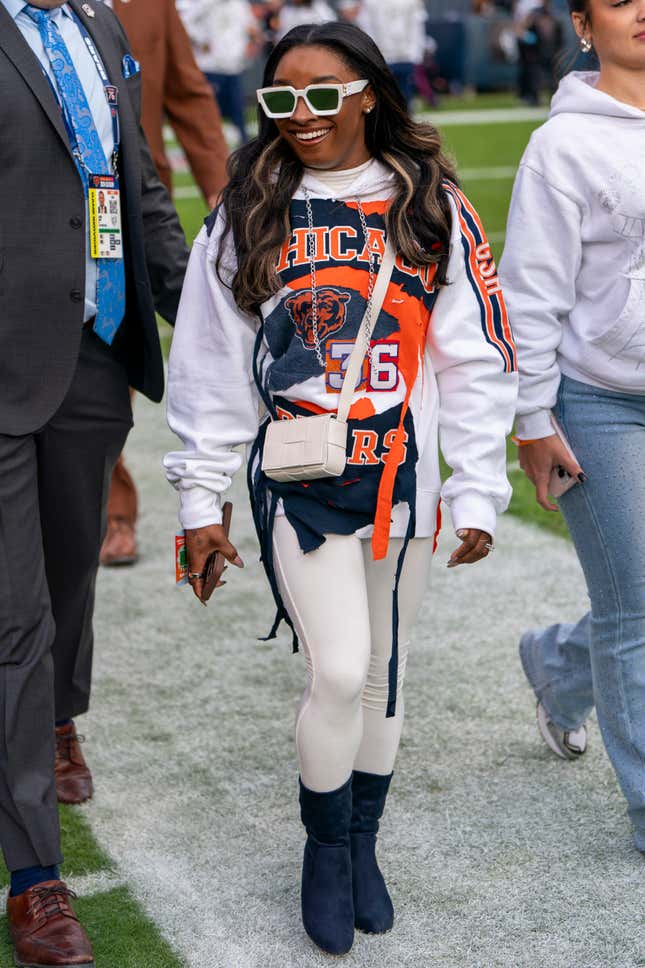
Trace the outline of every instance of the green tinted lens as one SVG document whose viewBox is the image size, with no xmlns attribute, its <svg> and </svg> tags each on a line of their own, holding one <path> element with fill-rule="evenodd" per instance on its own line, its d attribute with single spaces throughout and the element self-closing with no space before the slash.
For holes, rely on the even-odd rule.
<svg viewBox="0 0 645 968">
<path fill-rule="evenodd" d="M 289 90 L 278 90 L 265 92 L 263 98 L 267 108 L 273 114 L 284 114 L 293 113 L 295 106 L 295 100 L 294 96 Z"/>
<path fill-rule="evenodd" d="M 308 100 L 315 111 L 333 111 L 338 110 L 340 101 L 340 94 L 337 89 L 321 88 L 310 88 L 307 93 Z"/>
</svg>

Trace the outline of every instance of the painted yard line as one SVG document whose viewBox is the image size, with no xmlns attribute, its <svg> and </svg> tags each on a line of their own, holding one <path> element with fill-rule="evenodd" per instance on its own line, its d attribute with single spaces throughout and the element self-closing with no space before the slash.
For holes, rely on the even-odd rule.
<svg viewBox="0 0 645 968">
<path fill-rule="evenodd" d="M 539 108 L 517 108 L 436 112 L 424 112 L 415 114 L 415 120 L 429 121 L 440 127 L 466 125 L 482 125 L 507 123 L 537 122 L 547 120 L 549 113 L 548 108 L 537 107 Z"/>
<path fill-rule="evenodd" d="M 416 121 L 428 121 L 439 127 L 456 126 L 478 126 L 494 124 L 536 122 L 545 121 L 548 117 L 549 112 L 547 108 L 517 108 L 482 110 L 472 110 L 437 112 L 421 112 L 414 115 Z M 225 121 L 223 126 L 226 139 L 230 146 L 237 146 L 238 140 L 237 129 Z M 163 131 L 164 139 L 167 144 L 177 144 L 174 133 L 170 125 L 165 125 Z M 257 122 L 253 120 L 248 123 L 247 128 L 249 135 L 254 137 L 258 132 Z"/>
<path fill-rule="evenodd" d="M 415 113 L 415 120 L 431 121 L 442 126 L 451 125 L 480 125 L 506 123 L 519 123 L 544 120 L 548 117 L 549 109 L 545 107 L 519 108 L 504 108 L 480 110 L 426 111 Z M 170 125 L 165 125 L 163 131 L 165 140 L 174 140 L 174 134 Z M 257 132 L 257 124 L 254 120 L 249 122 L 249 131 Z M 224 125 L 225 130 L 236 130 L 225 120 Z"/>
<path fill-rule="evenodd" d="M 500 167 L 462 169 L 459 173 L 461 178 L 465 181 L 498 181 L 513 180 L 517 172 L 517 166 L 504 166 Z M 174 197 L 179 200 L 192 199 L 202 196 L 197 186 L 191 185 L 179 186 L 174 189 Z"/>
<path fill-rule="evenodd" d="M 86 897 L 104 893 L 122 887 L 127 886 L 127 880 L 114 870 L 106 870 L 84 875 L 66 878 L 67 885 L 80 897 Z"/>
<path fill-rule="evenodd" d="M 430 122 L 438 127 L 457 126 L 477 126 L 495 124 L 537 122 L 547 120 L 550 111 L 546 108 L 516 108 L 481 110 L 467 110 L 436 112 L 420 112 L 414 114 L 414 120 Z M 237 131 L 225 121 L 224 126 L 225 133 L 228 139 L 237 141 Z M 251 121 L 248 126 L 248 131 L 251 136 L 255 136 L 258 130 L 256 121 Z"/>
<path fill-rule="evenodd" d="M 502 166 L 475 168 L 467 168 L 459 169 L 459 175 L 461 179 L 471 181 L 493 181 L 514 180 L 519 166 L 515 165 L 513 166 Z"/>
</svg>

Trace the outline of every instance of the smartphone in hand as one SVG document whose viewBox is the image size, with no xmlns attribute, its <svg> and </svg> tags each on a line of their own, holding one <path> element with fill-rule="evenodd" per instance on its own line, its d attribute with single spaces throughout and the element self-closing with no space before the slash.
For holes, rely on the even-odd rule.
<svg viewBox="0 0 645 968">
<path fill-rule="evenodd" d="M 579 483 L 578 478 L 571 475 L 561 466 L 555 466 L 552 471 L 549 484 L 549 493 L 552 497 L 557 498 L 564 494 L 574 486 Z M 559 438 L 574 461 L 578 462 L 561 427 L 553 414 L 550 415 L 551 422 L 554 432 Z"/>
<path fill-rule="evenodd" d="M 227 569 L 226 560 L 223 554 L 218 551 L 210 553 L 206 561 L 203 572 L 204 576 L 202 588 L 201 600 L 204 605 L 209 600 L 214 590 L 219 586 L 223 572 Z M 232 513 L 233 504 L 229 501 L 224 504 L 222 510 L 222 523 L 227 539 L 229 535 Z"/>
</svg>

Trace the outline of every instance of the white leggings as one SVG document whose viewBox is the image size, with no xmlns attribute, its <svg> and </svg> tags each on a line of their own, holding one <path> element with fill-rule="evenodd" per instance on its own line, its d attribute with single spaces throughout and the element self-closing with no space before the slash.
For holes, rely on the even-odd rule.
<svg viewBox="0 0 645 968">
<path fill-rule="evenodd" d="M 407 660 L 409 640 L 427 585 L 434 539 L 421 538 L 410 540 L 399 586 L 399 668 L 396 717 L 387 718 L 388 668 L 392 643 L 392 593 L 396 568 L 403 539 L 391 539 L 387 557 L 379 562 L 372 559 L 371 542 L 352 535 L 327 535 L 324 545 L 306 555 L 300 549 L 295 531 L 285 517 L 276 517 L 274 531 L 274 560 L 279 589 L 306 656 L 308 682 L 297 715 L 296 742 L 303 785 L 316 792 L 326 792 L 342 787 L 353 770 L 383 775 L 391 774 L 399 744 L 404 717 L 403 684 Z"/>
</svg>

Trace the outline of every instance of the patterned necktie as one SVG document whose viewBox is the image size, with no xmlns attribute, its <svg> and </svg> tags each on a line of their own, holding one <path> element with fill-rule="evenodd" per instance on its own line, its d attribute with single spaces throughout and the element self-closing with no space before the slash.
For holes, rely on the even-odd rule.
<svg viewBox="0 0 645 968">
<path fill-rule="evenodd" d="M 80 157 L 74 157 L 87 194 L 87 172 L 106 175 L 110 170 L 87 98 L 68 49 L 55 22 L 45 10 L 26 5 L 23 9 L 37 26 L 54 75 L 58 92 L 69 124 L 73 130 Z M 110 345 L 125 313 L 125 275 L 123 259 L 97 259 L 97 313 L 93 328 L 98 336 Z"/>
</svg>

